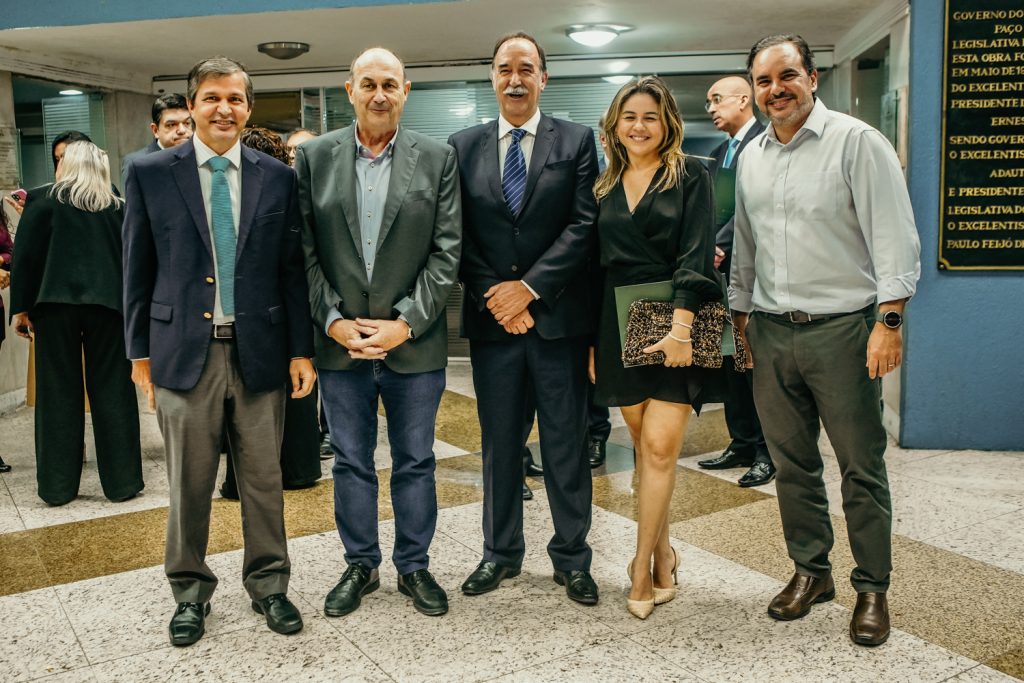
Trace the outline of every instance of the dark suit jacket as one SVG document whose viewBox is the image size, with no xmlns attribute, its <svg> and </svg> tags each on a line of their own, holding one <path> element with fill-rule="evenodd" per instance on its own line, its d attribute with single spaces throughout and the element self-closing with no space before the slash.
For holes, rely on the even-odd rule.
<svg viewBox="0 0 1024 683">
<path fill-rule="evenodd" d="M 594 317 L 585 266 L 592 252 L 597 206 L 592 190 L 598 167 L 594 138 L 591 128 L 541 115 L 527 176 L 523 207 L 517 216 L 512 215 L 503 198 L 498 161 L 497 120 L 458 132 L 449 139 L 458 156 L 462 193 L 464 244 L 460 278 L 467 289 L 462 310 L 462 334 L 470 339 L 498 341 L 512 338 L 487 310 L 484 294 L 492 285 L 509 280 L 525 280 L 541 298 L 529 306 L 536 332 L 545 340 L 590 334 L 594 328 Z"/>
<path fill-rule="evenodd" d="M 120 204 L 113 204 L 104 210 L 95 212 L 84 211 L 50 196 L 51 184 L 30 190 L 18 230 L 17 258 L 12 261 L 11 313 L 31 312 L 40 303 L 92 304 L 120 311 L 122 304 L 122 258 L 121 225 L 124 213 Z"/>
<path fill-rule="evenodd" d="M 733 243 L 734 227 L 734 217 L 730 217 L 724 224 L 720 226 L 716 238 L 716 246 L 722 249 L 726 255 L 721 266 L 720 270 L 728 276 L 731 265 L 731 255 Z M 716 175 L 724 160 L 730 140 L 726 139 L 710 153 L 712 158 L 708 165 L 712 178 Z M 755 119 L 754 123 L 738 146 L 732 168 L 735 168 L 739 156 L 747 145 L 766 128 L 759 120 Z"/>
<path fill-rule="evenodd" d="M 160 386 L 182 392 L 194 387 L 204 366 L 212 331 L 216 270 L 192 141 L 136 159 L 129 167 L 124 228 L 124 307 L 128 358 L 151 358 L 152 381 Z M 295 175 L 289 167 L 268 156 L 243 146 L 241 152 L 241 207 L 235 269 L 236 346 L 244 384 L 249 391 L 260 392 L 282 387 L 287 379 L 290 358 L 313 356 L 308 299 L 301 254 L 301 218 L 298 209 Z"/>
<path fill-rule="evenodd" d="M 333 370 L 347 370 L 362 362 L 351 358 L 346 349 L 325 334 L 327 315 L 335 307 L 345 319 L 364 318 L 392 320 L 404 315 L 415 337 L 388 352 L 385 363 L 398 373 L 430 372 L 447 366 L 447 324 L 444 312 L 450 291 L 456 280 L 462 240 L 462 225 L 457 166 L 453 149 L 411 129 L 399 128 L 395 142 L 389 184 L 377 245 L 372 281 L 368 281 L 362 255 L 355 168 L 356 148 L 354 125 L 305 142 L 296 151 L 299 203 L 304 221 L 303 246 L 313 319 L 317 367 Z"/>
<path fill-rule="evenodd" d="M 155 137 L 143 148 L 130 153 L 123 157 L 121 165 L 121 171 L 122 187 L 127 186 L 127 176 L 129 166 L 136 160 L 149 154 L 162 151 Z"/>
</svg>

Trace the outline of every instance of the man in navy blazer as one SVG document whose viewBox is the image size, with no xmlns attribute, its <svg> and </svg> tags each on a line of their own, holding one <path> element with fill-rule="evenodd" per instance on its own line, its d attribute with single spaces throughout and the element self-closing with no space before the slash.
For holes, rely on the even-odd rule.
<svg viewBox="0 0 1024 683">
<path fill-rule="evenodd" d="M 205 561 L 211 504 L 223 433 L 229 438 L 241 501 L 244 540 L 243 581 L 255 611 L 264 615 L 271 630 L 291 634 L 303 628 L 300 614 L 286 596 L 290 568 L 283 518 L 283 500 L 279 457 L 287 385 L 296 399 L 310 393 L 313 383 L 311 323 L 301 250 L 301 225 L 294 172 L 285 165 L 238 142 L 251 111 L 252 84 L 241 64 L 220 56 L 199 62 L 188 75 L 188 105 L 197 130 L 191 142 L 136 159 L 128 168 L 124 232 L 124 282 L 126 342 L 135 382 L 149 392 L 155 387 L 158 420 L 165 443 L 170 493 L 165 569 L 178 605 L 169 627 L 171 644 L 188 646 L 201 638 L 217 579 Z"/>
<path fill-rule="evenodd" d="M 750 468 L 737 482 L 742 487 L 760 486 L 768 483 L 775 478 L 775 468 L 766 445 L 754 402 L 750 372 L 736 372 L 731 362 L 726 362 L 725 369 L 728 391 L 725 403 L 725 419 L 732 440 L 729 445 L 719 456 L 697 462 L 702 469 Z M 712 158 L 708 165 L 712 175 L 718 181 L 728 177 L 732 182 L 715 182 L 716 188 L 732 193 L 735 186 L 735 170 L 739 156 L 747 145 L 764 131 L 765 126 L 755 117 L 753 109 L 753 92 L 748 80 L 739 76 L 727 76 L 715 82 L 708 91 L 705 107 L 717 129 L 730 135 L 711 154 Z M 715 264 L 728 280 L 730 271 L 735 219 L 733 210 L 719 211 Z M 716 196 L 720 205 L 725 200 L 728 207 L 734 206 L 734 196 L 723 197 L 720 190 Z"/>
<path fill-rule="evenodd" d="M 554 578 L 574 601 L 596 604 L 599 592 L 589 573 L 592 552 L 586 540 L 591 518 L 591 483 L 589 462 L 581 450 L 585 436 L 587 346 L 594 324 L 586 265 L 593 245 L 596 204 L 592 190 L 598 167 L 595 141 L 591 128 L 541 115 L 538 102 L 547 80 L 545 53 L 532 37 L 520 32 L 502 37 L 495 46 L 490 73 L 501 113 L 498 120 L 457 132 L 449 141 L 456 151 L 460 171 L 464 240 L 460 277 L 466 289 L 462 312 L 463 333 L 469 340 L 483 444 L 484 514 L 484 559 L 461 587 L 465 594 L 474 595 L 496 589 L 503 579 L 519 574 L 525 551 L 522 522 L 523 426 L 527 392 L 535 393 L 545 484 L 556 532 L 547 548 L 555 569 Z"/>
<path fill-rule="evenodd" d="M 154 137 L 146 147 L 127 154 L 122 160 L 121 168 L 122 188 L 126 183 L 128 167 L 137 159 L 158 151 L 179 145 L 191 139 L 193 132 L 192 120 L 187 107 L 187 102 L 184 96 L 178 93 L 167 93 L 156 98 L 151 108 L 152 121 L 150 129 Z"/>
</svg>

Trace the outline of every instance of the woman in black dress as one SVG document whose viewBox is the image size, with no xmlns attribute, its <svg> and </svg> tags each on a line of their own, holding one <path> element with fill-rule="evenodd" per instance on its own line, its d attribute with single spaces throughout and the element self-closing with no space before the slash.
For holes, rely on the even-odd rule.
<svg viewBox="0 0 1024 683">
<path fill-rule="evenodd" d="M 682 154 L 683 125 L 674 99 L 664 82 L 656 77 L 644 77 L 622 86 L 606 115 L 605 132 L 608 144 L 608 165 L 594 186 L 600 209 L 598 224 L 601 263 L 605 278 L 597 344 L 593 366 L 597 404 L 619 406 L 634 443 L 638 481 L 638 526 L 636 555 L 627 568 L 632 584 L 626 608 L 640 619 L 646 618 L 656 605 L 672 600 L 676 594 L 678 554 L 668 543 L 668 509 L 674 487 L 676 463 L 691 412 L 707 401 L 721 400 L 719 384 L 713 372 L 693 367 L 690 328 L 697 308 L 703 300 L 721 300 L 723 290 L 713 268 L 714 234 L 712 184 L 704 165 Z M 624 368 L 614 300 L 614 287 L 671 280 L 674 292 L 673 326 L 669 334 L 644 352 L 665 352 L 664 364 Z"/>
<path fill-rule="evenodd" d="M 84 422 L 82 359 L 84 350 L 85 382 L 91 405 L 98 473 L 105 496 L 115 502 L 130 499 L 143 489 L 137 401 L 124 346 L 122 307 L 121 225 L 124 213 L 111 185 L 107 155 L 91 142 L 73 141 L 57 154 L 57 181 L 51 186 L 32 190 L 19 226 L 17 254 L 13 262 L 11 305 L 16 333 L 31 340 L 35 332 L 37 400 L 35 426 L 38 495 L 50 505 L 62 505 L 77 497 L 81 475 Z"/>
</svg>

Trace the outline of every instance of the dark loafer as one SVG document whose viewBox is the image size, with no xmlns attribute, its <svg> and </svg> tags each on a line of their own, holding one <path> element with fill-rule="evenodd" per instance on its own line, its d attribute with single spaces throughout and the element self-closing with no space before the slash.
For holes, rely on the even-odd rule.
<svg viewBox="0 0 1024 683">
<path fill-rule="evenodd" d="M 606 441 L 600 439 L 590 438 L 586 449 L 590 467 L 593 469 L 602 466 L 606 460 Z"/>
<path fill-rule="evenodd" d="M 890 623 L 886 593 L 882 592 L 863 592 L 858 595 L 850 626 L 850 635 L 855 644 L 867 646 L 879 646 L 888 639 L 890 632 Z"/>
<path fill-rule="evenodd" d="M 325 433 L 322 438 L 319 448 L 319 455 L 321 460 L 328 460 L 334 458 L 332 447 L 331 449 L 330 433 Z"/>
<path fill-rule="evenodd" d="M 536 477 L 543 476 L 543 468 L 534 461 L 532 453 L 528 447 L 524 447 L 523 456 L 525 472 L 526 476 L 532 476 Z"/>
<path fill-rule="evenodd" d="M 170 643 L 175 646 L 186 646 L 194 644 L 205 634 L 205 616 L 211 612 L 210 602 L 203 603 L 183 602 L 178 604 L 175 612 L 169 624 L 169 631 Z"/>
<path fill-rule="evenodd" d="M 776 475 L 776 469 L 772 463 L 759 461 L 754 463 L 750 469 L 738 480 L 739 487 L 752 487 L 764 485 L 772 481 Z"/>
<path fill-rule="evenodd" d="M 378 569 L 370 569 L 360 564 L 350 564 L 338 583 L 326 596 L 324 607 L 324 615 L 330 617 L 338 617 L 346 615 L 354 611 L 360 606 L 361 597 L 377 590 L 380 586 Z"/>
<path fill-rule="evenodd" d="M 522 486 L 522 499 L 525 501 L 534 499 L 534 495 L 524 479 Z"/>
<path fill-rule="evenodd" d="M 749 467 L 754 464 L 754 458 L 752 454 L 742 454 L 728 447 L 722 454 L 712 459 L 702 460 L 697 463 L 700 468 L 707 469 L 727 469 L 739 467 Z"/>
<path fill-rule="evenodd" d="M 398 592 L 413 598 L 413 607 L 419 612 L 428 616 L 439 616 L 448 612 L 448 600 L 446 592 L 437 583 L 428 570 L 422 569 L 398 577 Z"/>
<path fill-rule="evenodd" d="M 821 578 L 795 573 L 787 585 L 770 603 L 767 612 L 772 618 L 785 621 L 797 619 L 806 615 L 814 604 L 832 600 L 835 595 L 834 583 L 831 574 Z"/>
<path fill-rule="evenodd" d="M 495 590 L 505 578 L 512 578 L 519 575 L 521 570 L 517 568 L 506 567 L 493 562 L 483 561 L 465 581 L 460 588 L 465 595 L 480 595 Z"/>
<path fill-rule="evenodd" d="M 581 604 L 592 605 L 598 603 L 598 588 L 588 571 L 581 570 L 563 571 L 555 569 L 553 578 L 558 585 L 564 585 L 569 598 Z"/>
<path fill-rule="evenodd" d="M 303 621 L 298 610 L 285 594 L 279 593 L 270 595 L 252 602 L 252 607 L 254 611 L 265 616 L 269 628 L 276 633 L 288 635 L 300 631 L 303 627 Z"/>
</svg>

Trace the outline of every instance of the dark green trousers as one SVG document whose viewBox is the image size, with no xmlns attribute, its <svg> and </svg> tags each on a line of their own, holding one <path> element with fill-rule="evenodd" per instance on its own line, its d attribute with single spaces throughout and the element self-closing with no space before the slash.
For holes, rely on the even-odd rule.
<svg viewBox="0 0 1024 683">
<path fill-rule="evenodd" d="M 853 314 L 820 322 L 793 324 L 755 313 L 751 317 L 747 332 L 754 358 L 754 396 L 769 451 L 777 468 L 777 488 L 779 505 L 788 551 L 799 573 L 820 577 L 832 570 L 828 556 L 834 541 L 823 477 L 823 463 L 817 443 L 821 421 L 834 449 L 842 475 L 843 504 L 855 566 L 850 579 L 857 592 L 887 591 L 891 569 L 891 505 L 884 455 L 887 443 L 880 412 L 880 381 L 869 379 L 866 367 L 866 343 L 874 322 L 874 314 Z"/>
<path fill-rule="evenodd" d="M 38 494 L 49 505 L 64 505 L 78 496 L 83 460 L 82 448 L 85 428 L 82 359 L 84 349 L 85 369 L 85 387 L 89 397 L 95 442 L 97 467 L 104 496 L 115 501 L 130 497 L 143 490 L 139 419 L 135 388 L 131 381 L 131 363 L 126 359 L 122 316 L 116 311 L 97 305 L 40 304 L 33 309 L 31 317 L 35 330 L 36 360 L 35 365 L 37 393 L 35 415 L 35 430 Z"/>
</svg>

